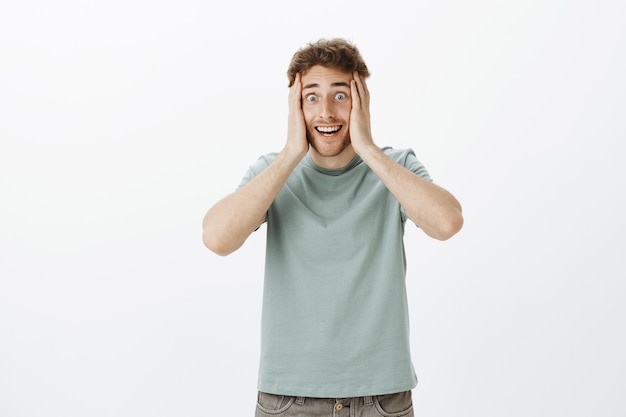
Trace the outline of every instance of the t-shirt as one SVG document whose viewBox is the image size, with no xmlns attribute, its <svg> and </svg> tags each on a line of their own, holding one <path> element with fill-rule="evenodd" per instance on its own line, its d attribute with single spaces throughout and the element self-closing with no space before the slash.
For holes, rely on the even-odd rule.
<svg viewBox="0 0 626 417">
<path fill-rule="evenodd" d="M 357 155 L 346 167 L 330 170 L 317 166 L 307 154 L 287 179 L 267 213 L 267 237 L 261 332 L 261 352 L 258 385 L 259 391 L 281 395 L 334 398 L 380 395 L 413 389 L 418 383 L 410 356 L 408 303 L 405 284 L 406 262 L 403 238 L 406 216 L 400 204 L 370 168 Z M 430 182 L 429 174 L 410 149 L 381 148 L 389 157 Z M 269 165 L 277 154 L 267 154 L 258 159 L 241 182 L 242 186 Z"/>
</svg>

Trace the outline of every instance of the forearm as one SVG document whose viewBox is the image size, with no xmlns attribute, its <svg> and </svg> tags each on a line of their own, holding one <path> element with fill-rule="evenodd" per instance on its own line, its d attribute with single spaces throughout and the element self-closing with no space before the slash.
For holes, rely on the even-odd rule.
<svg viewBox="0 0 626 417">
<path fill-rule="evenodd" d="M 461 229 L 463 222 L 461 205 L 451 193 L 439 186 L 420 177 L 406 168 L 392 160 L 377 147 L 373 145 L 360 150 L 359 154 L 366 164 L 371 168 L 404 208 L 408 217 L 428 235 L 439 240 L 445 240 L 451 237 Z"/>
<path fill-rule="evenodd" d="M 250 234 L 260 226 L 264 220 L 267 211 L 290 174 L 301 159 L 301 155 L 290 156 L 288 152 L 283 150 L 270 165 L 243 187 L 219 201 L 208 211 L 203 220 L 203 241 L 207 248 L 220 255 L 225 256 L 235 251 L 243 244 Z"/>
</svg>

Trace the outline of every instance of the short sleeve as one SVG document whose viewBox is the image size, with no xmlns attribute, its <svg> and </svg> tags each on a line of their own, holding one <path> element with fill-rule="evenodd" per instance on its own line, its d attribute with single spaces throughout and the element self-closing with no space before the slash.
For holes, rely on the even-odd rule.
<svg viewBox="0 0 626 417">
<path fill-rule="evenodd" d="M 277 154 L 275 153 L 271 153 L 259 157 L 255 163 L 249 167 L 246 173 L 240 182 L 237 188 L 238 190 L 244 186 L 251 180 L 271 164 L 271 163 L 275 158 Z"/>
<path fill-rule="evenodd" d="M 417 175 L 431 182 L 432 180 L 429 173 L 426 168 L 417 158 L 413 150 L 408 148 L 406 151 L 406 156 L 403 165 L 408 169 L 415 173 Z"/>
<path fill-rule="evenodd" d="M 277 153 L 271 153 L 259 157 L 255 163 L 249 167 L 246 173 L 240 182 L 237 188 L 238 189 L 245 185 L 257 175 L 270 165 L 276 157 Z"/>
<path fill-rule="evenodd" d="M 400 149 L 384 148 L 385 153 L 392 159 L 412 172 L 430 182 L 433 182 L 426 168 L 418 159 L 412 149 Z M 407 216 L 404 207 L 400 206 L 402 222 L 406 222 Z"/>
</svg>

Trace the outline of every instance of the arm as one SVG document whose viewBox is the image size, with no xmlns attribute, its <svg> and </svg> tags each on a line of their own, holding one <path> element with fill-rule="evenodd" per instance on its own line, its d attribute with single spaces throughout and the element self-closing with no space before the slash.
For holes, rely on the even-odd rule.
<svg viewBox="0 0 626 417">
<path fill-rule="evenodd" d="M 405 209 L 407 216 L 428 235 L 439 240 L 447 240 L 460 230 L 463 224 L 462 207 L 452 194 L 439 186 L 424 179 L 392 160 L 373 143 L 370 126 L 369 103 L 369 92 L 363 80 L 355 72 L 354 79 L 351 83 L 352 106 L 350 122 L 351 141 L 355 151 L 375 173 Z"/>
<path fill-rule="evenodd" d="M 453 195 L 441 187 L 419 176 L 391 159 L 375 146 L 371 146 L 361 150 L 359 154 L 364 161 L 376 174 L 404 208 L 408 217 L 429 236 L 441 240 L 449 239 L 460 230 L 463 224 L 462 210 L 460 205 Z"/>
<path fill-rule="evenodd" d="M 298 74 L 289 94 L 289 120 L 287 144 L 270 165 L 243 187 L 219 201 L 207 212 L 203 220 L 203 242 L 207 248 L 220 255 L 225 256 L 235 251 L 243 244 L 250 234 L 262 224 L 269 208 L 283 185 L 293 170 L 308 150 L 308 143 L 306 139 L 306 129 L 301 108 L 301 88 L 300 75 Z"/>
</svg>

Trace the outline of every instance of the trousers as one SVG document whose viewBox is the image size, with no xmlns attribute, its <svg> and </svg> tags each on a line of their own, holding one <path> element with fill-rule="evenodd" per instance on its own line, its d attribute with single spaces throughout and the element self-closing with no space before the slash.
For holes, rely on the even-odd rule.
<svg viewBox="0 0 626 417">
<path fill-rule="evenodd" d="M 258 393 L 255 417 L 414 417 L 411 390 L 393 394 L 348 398 L 314 398 L 276 395 L 262 392 Z"/>
</svg>

